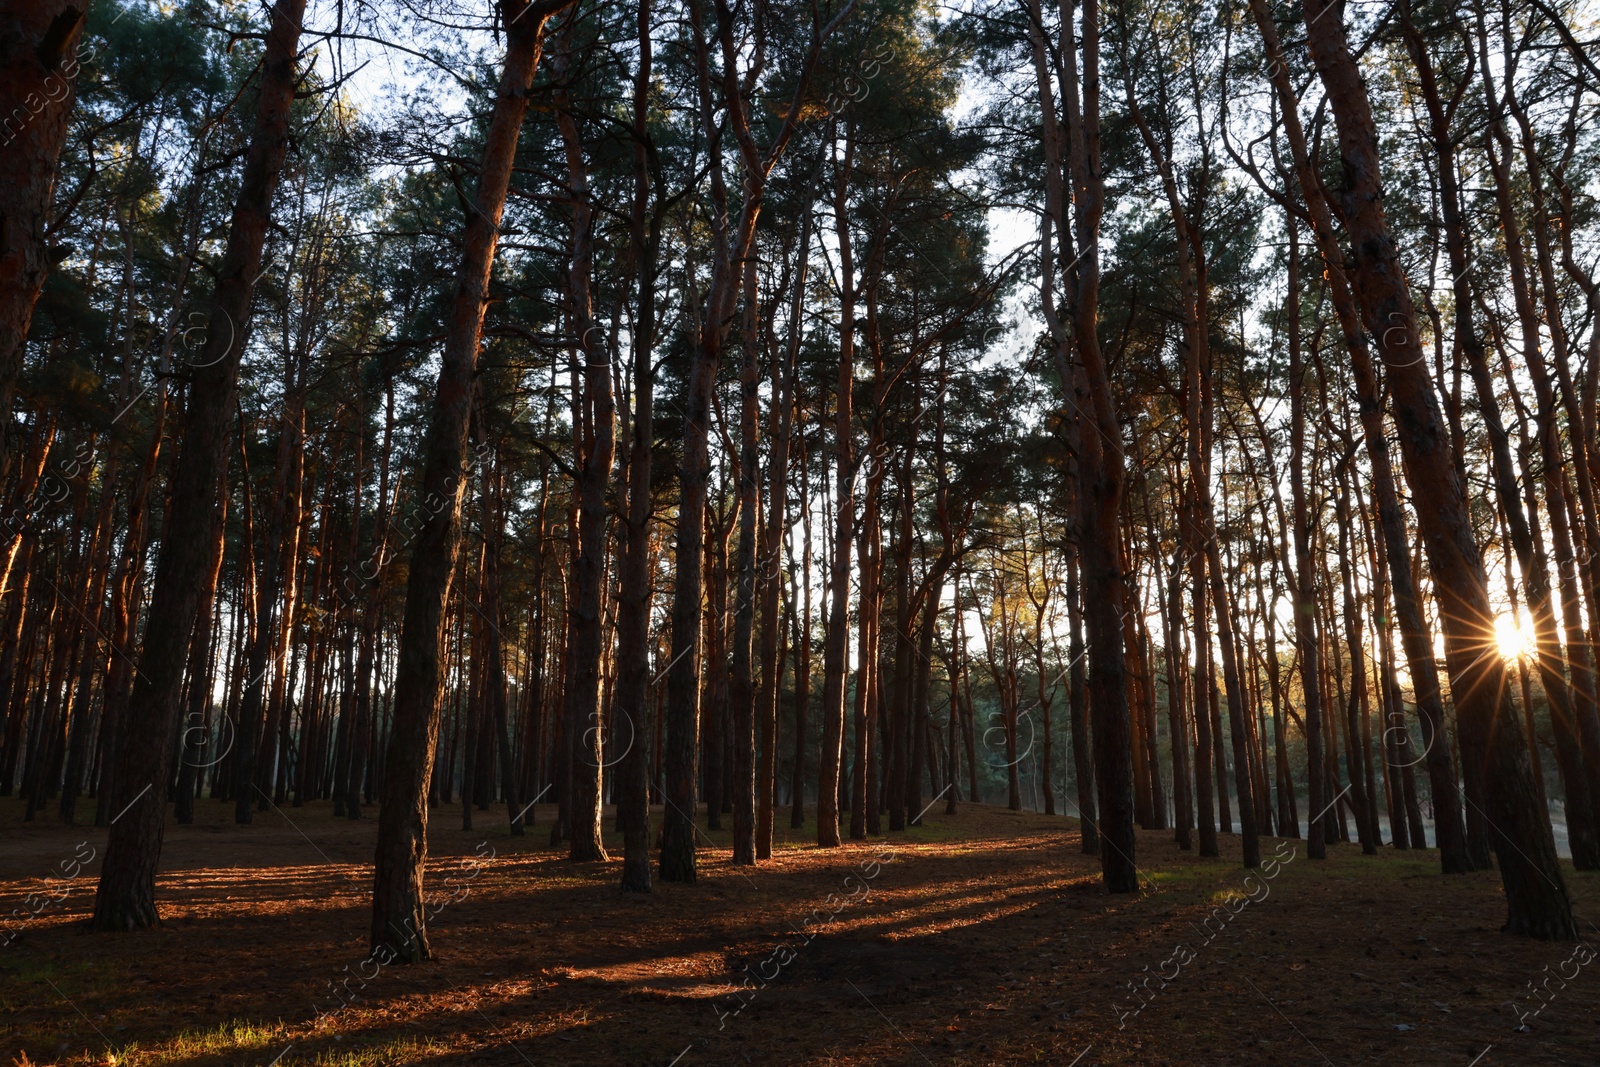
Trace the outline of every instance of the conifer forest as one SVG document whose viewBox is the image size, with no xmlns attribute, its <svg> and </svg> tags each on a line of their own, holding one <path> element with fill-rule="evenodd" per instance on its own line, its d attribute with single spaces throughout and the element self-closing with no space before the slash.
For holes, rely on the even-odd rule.
<svg viewBox="0 0 1600 1067">
<path fill-rule="evenodd" d="M 1600 1065 L 1600 681 L 1600 2 L 1577 0 L 0 0 L 0 1065 L 218 1067 L 867 1065 L 1129 1067 Z"/>
</svg>

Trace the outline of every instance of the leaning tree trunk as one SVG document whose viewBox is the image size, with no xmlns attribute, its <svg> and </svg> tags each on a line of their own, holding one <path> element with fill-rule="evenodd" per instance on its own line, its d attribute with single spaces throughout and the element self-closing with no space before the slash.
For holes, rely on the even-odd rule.
<svg viewBox="0 0 1600 1067">
<path fill-rule="evenodd" d="M 422 887 L 426 850 L 427 797 L 437 742 L 442 674 L 442 621 L 457 560 L 473 383 L 494 254 L 528 94 L 540 57 L 546 21 L 572 0 L 543 0 L 535 4 L 504 0 L 499 9 L 507 34 L 507 53 L 486 136 L 476 192 L 467 224 L 431 420 L 423 446 L 422 501 L 427 515 L 415 535 L 393 697 L 392 724 L 384 759 L 370 939 L 374 953 L 387 946 L 390 958 L 416 962 L 431 956 L 426 935 Z"/>
<path fill-rule="evenodd" d="M 1351 356 L 1359 387 L 1359 399 L 1373 481 L 1374 497 L 1389 559 L 1397 619 L 1412 679 L 1435 805 L 1436 829 L 1443 873 L 1461 873 L 1473 869 L 1467 829 L 1455 800 L 1458 794 L 1431 639 L 1423 619 L 1410 564 L 1403 522 L 1366 341 L 1345 274 L 1345 265 L 1334 235 L 1331 212 L 1314 171 L 1276 29 L 1263 0 L 1252 0 L 1252 10 L 1266 46 L 1271 79 L 1279 97 L 1296 173 L 1328 274 L 1330 293 Z M 1290 304 L 1296 306 L 1298 258 L 1297 232 L 1290 232 Z M 1308 826 L 1312 858 L 1325 857 L 1325 846 L 1318 830 Z M 1302 550 L 1297 536 L 1303 526 L 1297 513 L 1296 573 L 1308 570 L 1308 550 Z M 1291 368 L 1299 366 L 1298 320 L 1291 320 Z M 1315 612 L 1299 608 L 1296 621 L 1314 634 Z M 1321 772 L 1313 770 L 1313 808 L 1321 797 Z M 1303 402 L 1292 419 L 1298 443 L 1304 413 Z M 1314 655 L 1318 644 L 1313 640 L 1306 651 Z M 1301 596 L 1310 595 L 1309 578 Z M 1307 717 L 1308 745 L 1312 735 Z"/>
<path fill-rule="evenodd" d="M 1385 364 L 1406 469 L 1439 600 L 1452 693 L 1456 702 L 1462 758 L 1482 768 L 1486 811 L 1507 900 L 1509 932 L 1549 939 L 1571 939 L 1576 933 L 1571 904 L 1557 860 L 1551 828 L 1532 781 L 1526 738 L 1516 724 L 1503 658 L 1493 654 L 1493 613 L 1464 490 L 1450 452 L 1450 440 L 1426 364 L 1410 293 L 1383 207 L 1377 133 L 1370 102 L 1341 20 L 1328 0 L 1303 0 L 1311 53 L 1334 115 L 1346 181 L 1345 224 L 1352 243 L 1355 291 Z"/>
<path fill-rule="evenodd" d="M 93 927 L 105 930 L 143 928 L 158 924 L 154 884 L 162 839 L 166 795 L 183 671 L 209 561 L 193 549 L 211 533 L 218 481 L 224 477 L 239 367 L 254 281 L 258 278 L 273 196 L 289 144 L 291 111 L 296 84 L 295 61 L 306 0 L 277 0 L 272 12 L 255 119 L 223 260 L 217 273 L 207 337 L 194 368 L 186 424 L 173 477 L 150 611 L 161 624 L 147 629 L 117 757 L 110 832 L 96 897 Z"/>
</svg>

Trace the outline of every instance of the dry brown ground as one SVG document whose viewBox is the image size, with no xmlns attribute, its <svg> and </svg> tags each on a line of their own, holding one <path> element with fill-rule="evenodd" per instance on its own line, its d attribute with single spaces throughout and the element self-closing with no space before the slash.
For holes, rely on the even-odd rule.
<svg viewBox="0 0 1600 1067">
<path fill-rule="evenodd" d="M 1600 962 L 1583 967 L 1519 1033 L 1516 1011 L 1536 1008 L 1526 983 L 1573 971 L 1573 947 L 1504 937 L 1498 876 L 1439 877 L 1433 851 L 1362 857 L 1354 846 L 1334 846 L 1327 863 L 1312 865 L 1301 847 L 1270 881 L 1245 883 L 1234 838 L 1223 838 L 1223 860 L 1204 862 L 1173 847 L 1168 832 L 1140 832 L 1138 861 L 1151 885 L 1139 896 L 1107 897 L 1072 820 L 970 805 L 903 835 L 821 851 L 785 826 L 775 860 L 750 870 L 729 865 L 726 833 L 712 833 L 697 885 L 660 885 L 647 897 L 617 891 L 618 863 L 578 867 L 546 848 L 548 807 L 527 838 L 508 837 L 504 810 L 478 814 L 478 832 L 462 832 L 458 807 L 435 813 L 429 888 L 443 898 L 449 873 L 461 888 L 432 925 L 433 962 L 379 969 L 354 1003 L 317 1024 L 313 1004 L 334 1007 L 328 984 L 356 972 L 366 950 L 368 871 L 376 822 L 335 819 L 325 803 L 259 814 L 254 827 L 233 826 L 230 806 L 203 800 L 194 827 L 168 826 L 159 892 L 165 924 L 157 931 L 110 936 L 86 930 L 98 859 L 32 920 L 0 919 L 0 933 L 21 931 L 0 953 L 0 1064 L 378 1064 L 813 1065 L 1146 1064 L 1179 1065 L 1600 1064 Z M 82 840 L 101 849 L 105 832 L 21 821 L 19 804 L 0 804 L 0 914 L 18 906 Z M 1600 875 L 1566 870 L 1585 932 L 1600 947 Z M 1199 927 L 1220 900 L 1247 890 L 1256 897 L 1221 927 Z M 458 865 L 484 841 L 496 855 L 469 880 Z M 1164 969 L 1170 984 L 1150 981 L 1141 1013 L 1127 984 Z M 748 973 L 770 978 L 751 995 L 733 993 Z"/>
</svg>

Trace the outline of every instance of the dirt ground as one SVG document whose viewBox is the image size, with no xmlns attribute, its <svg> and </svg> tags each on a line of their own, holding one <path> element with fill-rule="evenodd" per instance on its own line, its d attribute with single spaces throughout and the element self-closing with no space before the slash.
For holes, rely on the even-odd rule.
<svg viewBox="0 0 1600 1067">
<path fill-rule="evenodd" d="M 370 865 L 376 821 L 335 819 L 326 803 L 264 812 L 250 828 L 233 825 L 231 805 L 201 800 L 195 826 L 168 825 L 158 890 L 164 925 L 156 931 L 111 936 L 86 930 L 105 831 L 22 821 L 19 801 L 0 805 L 0 952 L 0 1064 L 221 1065 L 544 1064 L 645 1065 L 1113 1065 L 1600 1064 L 1600 967 L 1585 947 L 1507 938 L 1497 874 L 1442 878 L 1434 851 L 1361 856 L 1356 845 L 1331 847 L 1329 861 L 1313 865 L 1297 842 L 1264 842 L 1265 870 L 1247 881 L 1235 838 L 1223 837 L 1222 860 L 1202 862 L 1159 831 L 1139 833 L 1137 861 L 1149 885 L 1140 895 L 1106 896 L 1073 820 L 967 804 L 948 818 L 941 804 L 913 831 L 824 851 L 782 820 L 774 859 L 754 869 L 731 866 L 726 831 L 709 833 L 697 883 L 624 896 L 616 887 L 621 863 L 579 866 L 547 848 L 549 807 L 525 838 L 509 837 L 505 810 L 477 813 L 477 831 L 461 831 L 459 806 L 434 812 L 429 875 L 434 960 L 422 965 L 365 966 Z M 1565 871 L 1587 940 L 1600 949 L 1600 876 Z"/>
</svg>

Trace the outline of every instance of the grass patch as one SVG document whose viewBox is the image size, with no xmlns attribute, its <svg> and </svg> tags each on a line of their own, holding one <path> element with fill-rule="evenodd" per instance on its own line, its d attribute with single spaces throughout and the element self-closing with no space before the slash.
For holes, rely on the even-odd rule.
<svg viewBox="0 0 1600 1067">
<path fill-rule="evenodd" d="M 232 1020 L 212 1029 L 185 1031 L 158 1046 L 144 1047 L 134 1043 L 107 1055 L 103 1062 L 111 1067 L 177 1067 L 181 1065 L 240 1063 L 239 1053 L 274 1053 L 294 1040 L 289 1028 L 281 1022 L 263 1023 L 246 1020 Z M 291 1046 L 275 1067 L 381 1067 L 413 1063 L 442 1051 L 445 1047 L 435 1040 L 400 1037 L 367 1043 L 352 1039 L 347 1047 L 325 1048 L 316 1052 Z M 318 1044 L 331 1040 L 327 1035 L 318 1035 Z"/>
<path fill-rule="evenodd" d="M 326 1050 L 309 1059 L 286 1056 L 278 1067 L 383 1067 L 414 1063 L 444 1051 L 446 1047 L 433 1039 L 396 1038 L 388 1041 L 354 1049 Z"/>
<path fill-rule="evenodd" d="M 286 1041 L 287 1029 L 281 1022 L 270 1024 L 234 1019 L 210 1029 L 186 1030 L 158 1047 L 145 1048 L 136 1043 L 130 1044 L 108 1056 L 108 1062 L 129 1067 L 182 1063 L 201 1058 L 212 1057 L 234 1052 L 260 1050 L 277 1041 Z"/>
</svg>

